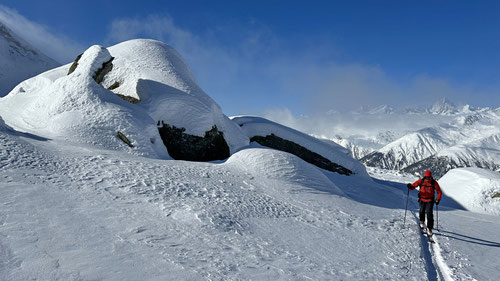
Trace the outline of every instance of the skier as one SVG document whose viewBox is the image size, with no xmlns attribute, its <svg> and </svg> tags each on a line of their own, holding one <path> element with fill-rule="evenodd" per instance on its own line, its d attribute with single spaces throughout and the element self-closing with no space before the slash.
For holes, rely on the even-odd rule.
<svg viewBox="0 0 500 281">
<path fill-rule="evenodd" d="M 413 190 L 420 185 L 420 189 L 418 195 L 418 200 L 420 208 L 419 212 L 420 226 L 421 232 L 424 233 L 424 227 L 425 215 L 427 212 L 427 236 L 430 238 L 432 235 L 432 230 L 434 225 L 433 212 L 433 207 L 435 202 L 437 206 L 442 198 L 442 193 L 438 182 L 433 179 L 431 171 L 425 170 L 423 178 L 416 181 L 412 184 L 408 182 L 407 187 L 411 190 Z M 434 199 L 435 191 L 436 191 L 438 196 L 436 200 Z"/>
</svg>

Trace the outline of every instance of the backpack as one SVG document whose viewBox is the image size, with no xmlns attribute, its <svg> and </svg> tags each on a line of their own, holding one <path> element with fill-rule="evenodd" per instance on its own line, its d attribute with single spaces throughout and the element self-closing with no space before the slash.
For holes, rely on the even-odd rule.
<svg viewBox="0 0 500 281">
<path fill-rule="evenodd" d="M 432 188 L 432 197 L 430 198 L 423 198 L 426 199 L 432 199 L 433 202 L 434 200 L 435 185 L 435 181 L 434 178 L 431 178 L 431 186 L 428 188 Z M 419 188 L 418 199 L 420 202 L 421 197 L 421 193 L 424 181 L 424 178 L 422 178 L 420 185 L 419 183 Z"/>
</svg>

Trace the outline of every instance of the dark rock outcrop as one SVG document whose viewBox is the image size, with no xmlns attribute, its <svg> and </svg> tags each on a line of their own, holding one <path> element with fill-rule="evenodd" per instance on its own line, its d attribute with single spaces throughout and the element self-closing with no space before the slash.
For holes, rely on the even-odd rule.
<svg viewBox="0 0 500 281">
<path fill-rule="evenodd" d="M 114 93 L 118 96 L 118 97 L 126 101 L 131 103 L 136 104 L 140 102 L 140 100 L 133 97 L 123 95 Z"/>
<path fill-rule="evenodd" d="M 131 142 L 122 132 L 118 131 L 117 133 L 117 137 L 120 139 L 130 147 L 134 147 Z"/>
<path fill-rule="evenodd" d="M 264 137 L 262 136 L 255 136 L 250 139 L 250 141 L 259 143 L 261 145 L 272 148 L 278 150 L 287 152 L 295 155 L 307 162 L 312 164 L 323 169 L 345 175 L 351 175 L 352 171 L 342 166 L 332 162 L 324 157 L 316 153 L 311 151 L 304 147 L 293 142 L 279 137 L 273 134 Z"/>
<path fill-rule="evenodd" d="M 97 72 L 93 74 L 92 78 L 99 84 L 103 81 L 105 75 L 111 71 L 113 67 L 112 61 L 114 60 L 114 57 L 110 57 L 112 58 L 103 64 L 101 68 L 96 71 Z M 78 63 L 81 58 L 83 54 L 83 53 L 79 55 L 78 55 L 73 63 L 70 67 L 68 72 L 67 75 L 69 75 L 75 71 L 78 66 Z"/>
<path fill-rule="evenodd" d="M 176 160 L 199 161 L 205 161 L 222 160 L 228 158 L 230 155 L 230 150 L 225 140 L 222 132 L 218 131 L 217 127 L 214 125 L 211 130 L 205 132 L 205 136 L 203 137 L 196 136 L 184 133 L 185 128 L 177 128 L 159 121 L 158 124 L 158 129 L 162 140 L 167 149 L 170 156 Z"/>
<path fill-rule="evenodd" d="M 99 85 L 104 79 L 105 75 L 111 71 L 113 67 L 112 61 L 114 60 L 114 57 L 111 57 L 107 62 L 103 63 L 102 67 L 98 70 L 96 72 L 93 76 L 93 78 Z"/>
<path fill-rule="evenodd" d="M 107 88 L 109 89 L 107 90 L 113 90 L 119 87 L 120 85 L 120 83 L 119 82 L 115 82 Z"/>
<path fill-rule="evenodd" d="M 73 63 L 70 67 L 68 72 L 67 75 L 69 75 L 75 71 L 78 65 L 78 63 L 81 58 L 83 54 L 83 53 L 78 55 Z"/>
</svg>

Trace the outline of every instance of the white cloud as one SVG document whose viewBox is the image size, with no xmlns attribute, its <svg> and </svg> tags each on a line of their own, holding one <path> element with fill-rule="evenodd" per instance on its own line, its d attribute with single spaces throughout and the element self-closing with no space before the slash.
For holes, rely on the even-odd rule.
<svg viewBox="0 0 500 281">
<path fill-rule="evenodd" d="M 46 55 L 61 63 L 67 63 L 73 61 L 75 57 L 85 49 L 84 47 L 74 41 L 63 35 L 55 34 L 46 27 L 40 24 L 34 22 L 27 19 L 16 11 L 7 7 L 0 5 L 0 21 L 3 23 L 19 36 Z"/>
</svg>

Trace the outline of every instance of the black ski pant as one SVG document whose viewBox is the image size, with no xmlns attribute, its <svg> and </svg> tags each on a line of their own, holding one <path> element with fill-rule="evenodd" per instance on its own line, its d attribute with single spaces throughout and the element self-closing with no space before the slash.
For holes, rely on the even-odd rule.
<svg viewBox="0 0 500 281">
<path fill-rule="evenodd" d="M 427 228 L 432 230 L 433 228 L 434 223 L 433 214 L 433 210 L 434 200 L 433 200 L 429 202 L 424 202 L 420 200 L 419 199 L 419 204 L 420 208 L 419 213 L 419 218 L 421 222 L 425 222 L 425 216 L 427 213 Z"/>
</svg>

